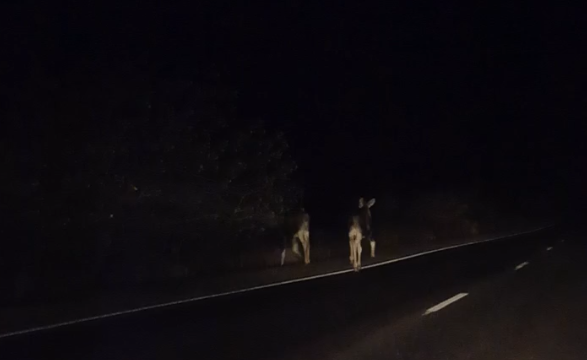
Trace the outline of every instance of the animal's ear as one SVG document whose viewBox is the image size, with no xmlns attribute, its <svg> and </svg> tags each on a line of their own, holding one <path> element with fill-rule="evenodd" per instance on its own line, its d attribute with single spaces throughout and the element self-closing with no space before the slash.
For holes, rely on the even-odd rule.
<svg viewBox="0 0 587 360">
<path fill-rule="evenodd" d="M 361 208 L 364 206 L 364 200 L 362 196 L 360 199 L 359 197 L 358 207 Z"/>
<path fill-rule="evenodd" d="M 367 206 L 368 208 L 372 207 L 375 203 L 375 198 L 372 198 L 367 204 Z"/>
</svg>

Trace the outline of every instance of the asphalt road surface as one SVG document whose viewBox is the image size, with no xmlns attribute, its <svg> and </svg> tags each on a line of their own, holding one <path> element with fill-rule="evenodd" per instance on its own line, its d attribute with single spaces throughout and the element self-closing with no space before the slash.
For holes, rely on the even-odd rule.
<svg viewBox="0 0 587 360">
<path fill-rule="evenodd" d="M 305 359 L 587 359 L 587 241 L 581 242 L 581 237 L 551 229 L 543 232 L 450 250 L 361 271 L 181 305 L 0 339 L 0 359 L 109 359 Z"/>
</svg>

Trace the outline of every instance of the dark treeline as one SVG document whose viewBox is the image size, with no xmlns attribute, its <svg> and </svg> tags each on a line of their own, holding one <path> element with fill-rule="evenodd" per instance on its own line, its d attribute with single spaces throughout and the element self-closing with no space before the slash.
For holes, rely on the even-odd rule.
<svg viewBox="0 0 587 360">
<path fill-rule="evenodd" d="M 192 80 L 155 76 L 136 67 L 82 60 L 64 74 L 53 74 L 37 67 L 33 81 L 20 85 L 4 123 L 10 128 L 2 142 L 3 171 L 1 188 L 5 218 L 2 228 L 2 297 L 27 297 L 29 293 L 56 294 L 102 283 L 132 283 L 190 275 L 205 270 L 238 267 L 240 253 L 247 249 L 275 246 L 279 241 L 266 242 L 265 230 L 275 228 L 282 214 L 301 202 L 301 188 L 290 179 L 296 166 L 288 151 L 288 143 L 283 133 L 266 128 L 261 121 L 244 121 L 235 114 L 236 93 L 212 78 Z"/>
<path fill-rule="evenodd" d="M 559 86 L 568 66 L 526 49 L 527 39 L 512 37 L 507 27 L 494 32 L 495 17 L 480 12 L 482 22 L 468 17 L 448 23 L 440 33 L 430 27 L 444 3 L 424 13 L 419 5 L 391 9 L 343 3 L 332 8 L 287 1 L 265 6 L 226 6 L 220 2 L 173 4 L 156 7 L 149 3 L 77 1 L 62 7 L 23 0 L 7 7 L 9 31 L 3 32 L 1 75 L 0 187 L 3 222 L 0 228 L 0 301 L 58 298 L 92 289 L 190 277 L 278 263 L 275 248 L 283 244 L 276 230 L 284 213 L 304 205 L 312 217 L 313 260 L 326 256 L 325 247 L 347 251 L 347 215 L 354 209 L 360 196 L 377 198 L 373 213 L 376 241 L 392 250 L 419 242 L 436 242 L 551 221 L 561 209 L 584 204 L 583 132 L 551 130 L 560 117 L 579 118 L 568 109 L 584 109 L 572 86 Z M 478 39 L 460 28 L 474 22 Z M 559 65 L 535 79 L 536 75 L 552 61 Z M 390 17 L 405 23 L 400 32 Z"/>
</svg>

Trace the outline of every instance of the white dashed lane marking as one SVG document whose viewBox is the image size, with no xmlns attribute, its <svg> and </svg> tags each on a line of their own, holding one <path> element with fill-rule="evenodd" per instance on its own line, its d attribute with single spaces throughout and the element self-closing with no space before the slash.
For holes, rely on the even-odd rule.
<svg viewBox="0 0 587 360">
<path fill-rule="evenodd" d="M 456 295 L 432 307 L 426 310 L 422 315 L 423 316 L 428 315 L 434 312 L 436 312 L 453 303 L 463 298 L 469 294 L 467 293 L 460 293 Z"/>
<path fill-rule="evenodd" d="M 529 264 L 529 262 L 527 261 L 525 262 L 524 262 L 516 266 L 515 269 L 516 271 L 521 269 Z"/>
<path fill-rule="evenodd" d="M 552 247 L 546 247 L 548 248 L 545 250 L 550 251 L 554 248 Z"/>
</svg>

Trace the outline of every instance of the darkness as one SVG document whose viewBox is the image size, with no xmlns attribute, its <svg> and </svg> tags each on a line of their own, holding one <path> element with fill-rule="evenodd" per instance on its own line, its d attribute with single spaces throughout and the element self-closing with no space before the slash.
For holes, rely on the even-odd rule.
<svg viewBox="0 0 587 360">
<path fill-rule="evenodd" d="M 584 9 L 557 2 L 500 1 L 496 2 L 303 0 L 227 1 L 74 0 L 62 1 L 21 0 L 0 4 L 0 278 L 0 338 L 31 354 L 115 354 L 144 353 L 144 358 L 184 356 L 190 352 L 237 358 L 304 349 L 308 345 L 333 342 L 331 350 L 352 350 L 351 343 L 382 344 L 399 357 L 396 344 L 415 349 L 414 354 L 451 354 L 432 350 L 434 344 L 463 346 L 455 356 L 486 350 L 492 334 L 498 354 L 511 347 L 524 354 L 542 344 L 562 355 L 561 341 L 541 341 L 554 335 L 578 341 L 582 290 L 580 247 L 574 248 L 587 212 L 586 128 L 587 104 L 587 57 Z M 448 291 L 471 296 L 445 318 L 420 319 L 428 304 L 449 304 Z M 359 198 L 377 199 L 372 210 L 358 208 Z M 526 331 L 526 324 L 542 325 L 551 331 Z M 522 334 L 519 338 L 504 335 L 503 328 Z"/>
<path fill-rule="evenodd" d="M 387 195 L 397 197 L 423 189 L 477 187 L 487 196 L 509 202 L 518 201 L 511 194 L 555 198 L 565 210 L 583 201 L 585 173 L 583 164 L 585 99 L 585 54 L 580 27 L 579 9 L 542 3 L 496 3 L 463 5 L 457 2 L 306 2 L 292 0 L 275 2 L 171 2 L 158 6 L 142 1 L 123 1 L 112 4 L 98 1 L 81 1 L 46 4 L 41 2 L 19 2 L 8 9 L 10 31 L 4 31 L 4 100 L 14 101 L 13 91 L 23 81 L 35 81 L 35 69 L 41 67 L 55 74 L 67 74 L 79 61 L 97 61 L 107 69 L 110 63 L 127 62 L 153 73 L 194 79 L 211 76 L 237 92 L 236 115 L 244 121 L 261 118 L 272 127 L 285 130 L 300 169 L 295 176 L 304 186 L 306 206 L 320 218 L 347 206 L 355 197 Z M 66 128 L 55 133 L 74 131 Z"/>
</svg>

